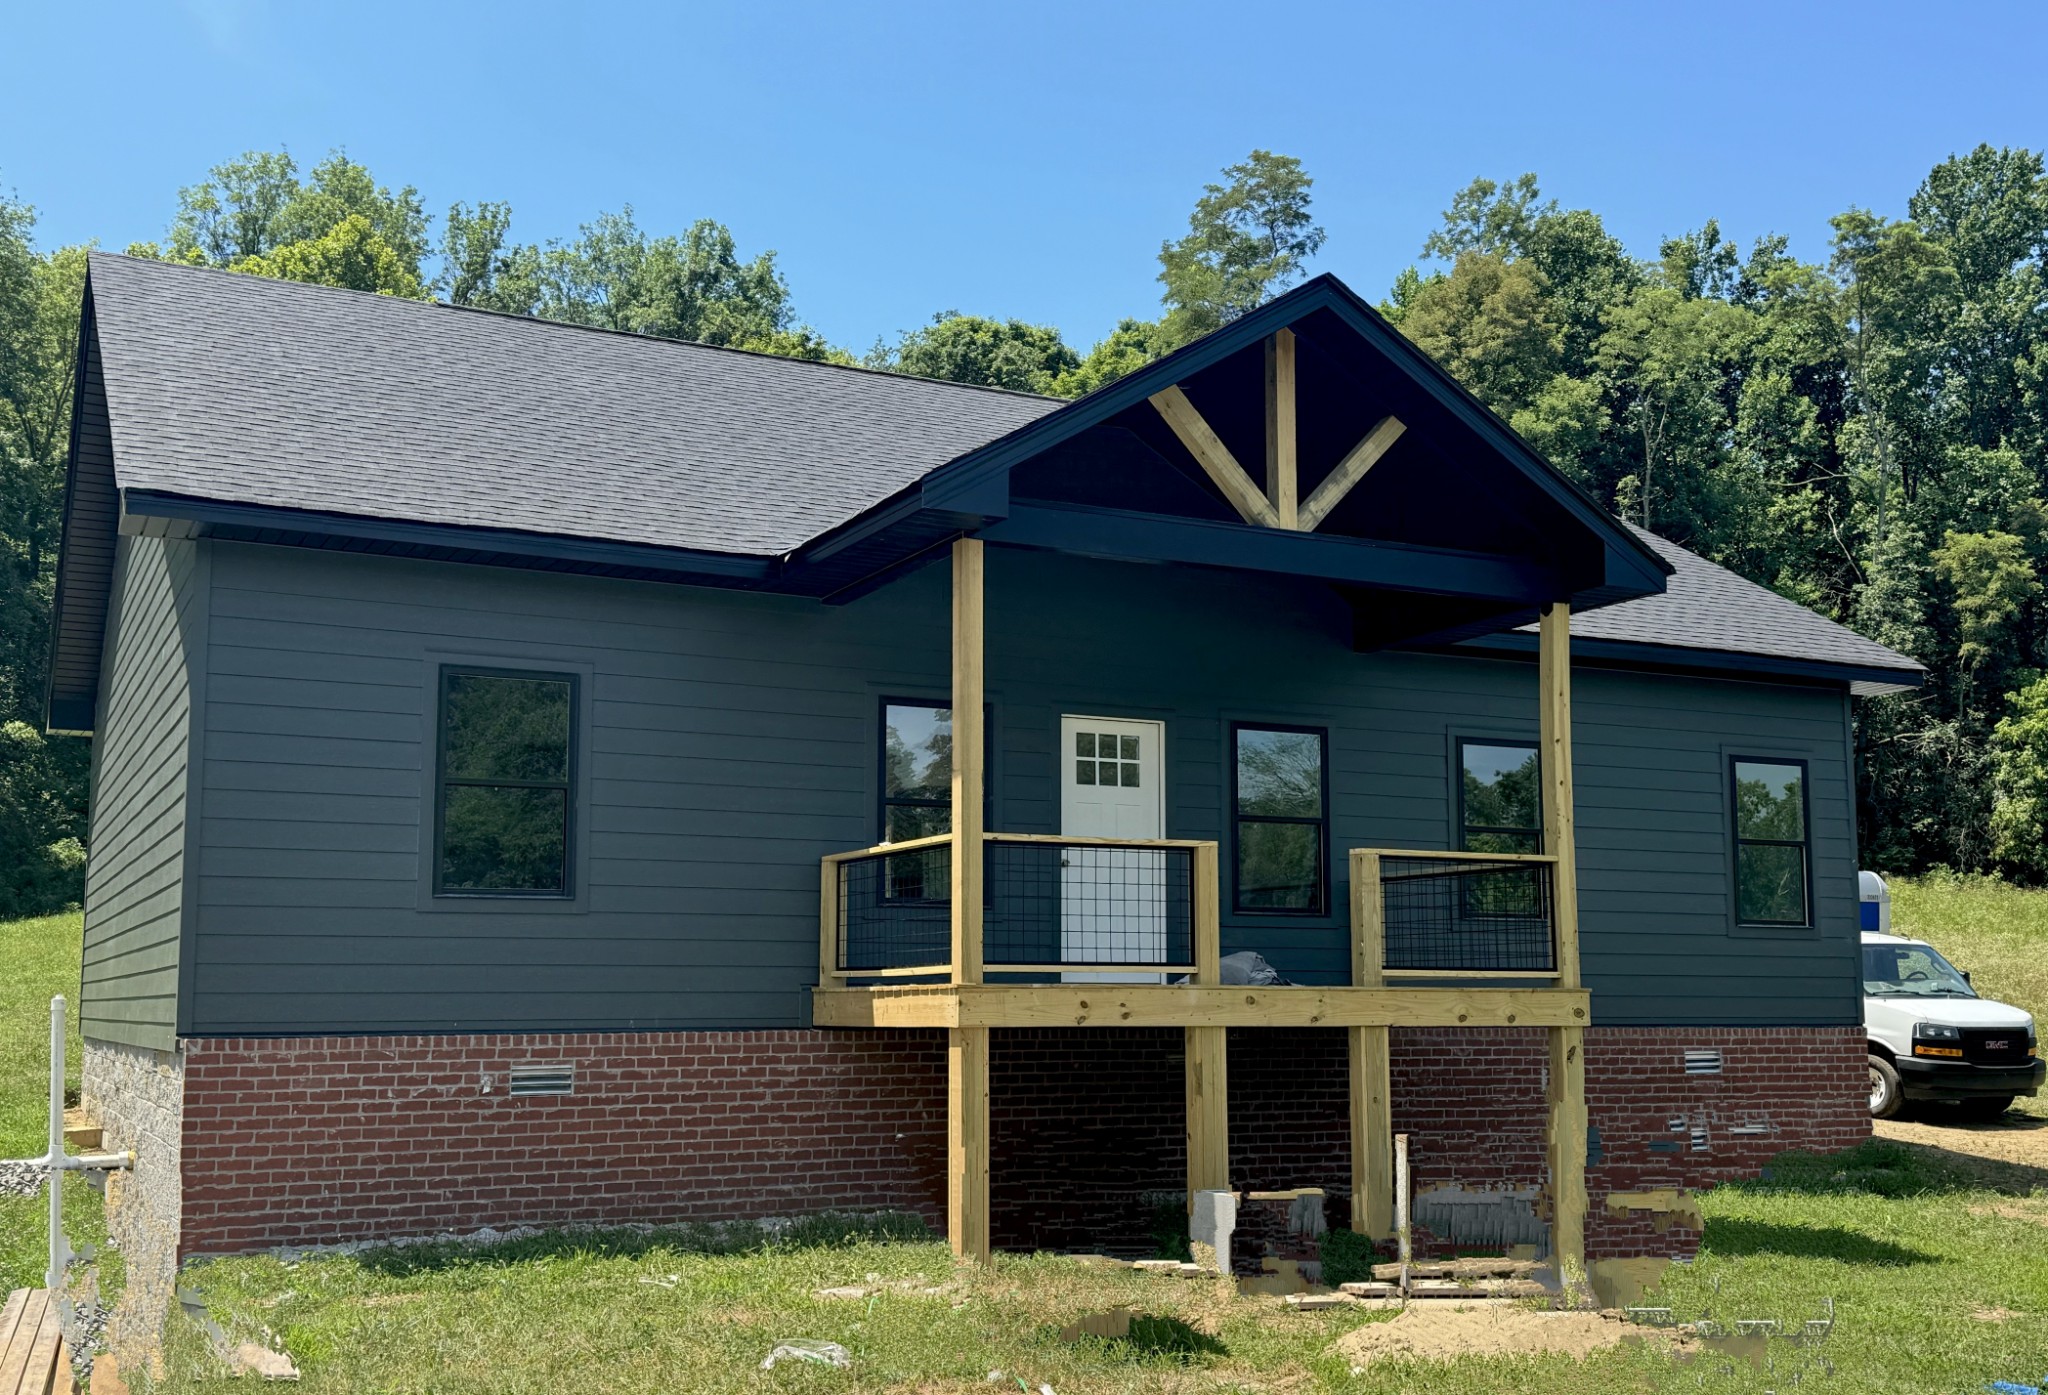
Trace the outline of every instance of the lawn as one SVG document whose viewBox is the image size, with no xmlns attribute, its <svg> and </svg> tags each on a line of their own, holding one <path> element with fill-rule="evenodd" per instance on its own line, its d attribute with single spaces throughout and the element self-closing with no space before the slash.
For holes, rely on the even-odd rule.
<svg viewBox="0 0 2048 1395">
<path fill-rule="evenodd" d="M 77 913 L 0 924 L 0 1065 L 0 1158 L 40 1156 L 47 1146 L 49 997 L 62 993 L 71 1005 L 67 1051 L 69 1090 L 77 1090 L 81 1052 L 75 1007 L 80 975 L 81 917 Z M 41 1197 L 0 1197 L 0 1289 L 40 1285 L 47 1261 L 46 1199 Z M 98 1198 L 80 1179 L 67 1179 L 66 1228 L 75 1247 L 102 1241 L 104 1233 Z"/>
<path fill-rule="evenodd" d="M 198 1264 L 186 1276 L 221 1329 L 235 1339 L 276 1337 L 297 1359 L 307 1392 L 773 1391 L 951 1393 L 1052 1389 L 1058 1395 L 1116 1392 L 1516 1392 L 1564 1387 L 1579 1395 L 1651 1391 L 1979 1392 L 1992 1380 L 2048 1377 L 2048 1170 L 1972 1159 L 1952 1150 L 1877 1142 L 1843 1158 L 1779 1160 L 1770 1179 L 1705 1195 L 1706 1251 L 1697 1263 L 1672 1269 L 1648 1303 L 1669 1305 L 1678 1321 L 1772 1319 L 1794 1332 L 1833 1305 L 1838 1327 L 1817 1347 L 1775 1340 L 1694 1350 L 1682 1361 L 1652 1343 L 1614 1348 L 1587 1357 L 1467 1357 L 1454 1362 L 1375 1361 L 1359 1370 L 1333 1346 L 1348 1331 L 1386 1316 L 1355 1311 L 1289 1312 L 1275 1299 L 1241 1299 L 1222 1285 L 1089 1268 L 1064 1257 L 1003 1255 L 991 1271 L 957 1270 L 941 1243 L 870 1222 L 822 1221 L 785 1235 L 697 1230 L 540 1236 L 490 1248 L 403 1247 L 296 1260 L 257 1255 Z M 1948 878 L 1896 886 L 1899 928 L 1925 934 L 1975 974 L 1982 991 L 2035 1007 L 2048 1006 L 2048 978 L 2028 945 L 2048 946 L 2048 895 Z M 0 1031 L 0 1145 L 34 1151 L 40 1114 L 43 1002 L 76 983 L 76 918 L 0 927 L 0 952 L 40 976 L 9 974 Z M 231 1389 L 197 1323 L 173 1320 L 168 1390 Z M 40 1266 L 40 1214 L 28 1203 L 0 1202 L 9 1280 L 20 1283 Z M 1121 1305 L 1147 1316 L 1133 1341 L 1061 1341 L 1060 1328 L 1085 1313 Z M 835 1340 L 853 1353 L 850 1369 L 759 1364 L 780 1339 Z"/>
</svg>

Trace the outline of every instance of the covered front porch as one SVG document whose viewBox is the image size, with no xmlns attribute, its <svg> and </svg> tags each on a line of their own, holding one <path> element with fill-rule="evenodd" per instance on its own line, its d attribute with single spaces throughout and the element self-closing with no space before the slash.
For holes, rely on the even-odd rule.
<svg viewBox="0 0 2048 1395">
<path fill-rule="evenodd" d="M 948 1232 L 957 1254 L 986 1259 L 990 1235 L 990 1031 L 1017 1028 L 1169 1028 L 1185 1033 L 1186 1190 L 1230 1189 L 1228 1030 L 1341 1027 L 1347 1034 L 1353 1228 L 1379 1239 L 1392 1234 L 1394 1205 L 1389 1033 L 1393 1027 L 1542 1029 L 1548 1038 L 1546 1198 L 1553 1260 L 1583 1266 L 1587 1134 L 1582 1045 L 1591 1010 L 1580 976 L 1572 788 L 1570 619 L 1574 605 L 1599 605 L 1662 589 L 1661 563 L 1359 303 L 1312 286 L 940 472 L 867 527 L 829 539 L 805 562 L 869 569 L 827 600 L 857 599 L 943 557 L 950 565 L 950 730 L 942 829 L 825 856 L 820 873 L 818 1027 L 945 1030 L 948 1043 Z M 1060 715 L 1040 717 L 1060 791 L 1058 831 L 989 827 L 989 549 L 1127 562 L 1207 582 L 1147 589 L 1175 613 L 1239 579 L 1306 586 L 1350 611 L 1350 652 L 1442 651 L 1462 638 L 1530 629 L 1537 654 L 1528 824 L 1503 846 L 1453 833 L 1437 846 L 1338 843 L 1329 804 L 1327 748 L 1315 745 L 1322 816 L 1232 796 L 1231 840 L 1174 838 L 1157 792 L 1167 723 L 1112 716 L 1084 680 L 1066 676 Z M 1317 984 L 1226 984 L 1223 959 L 1235 950 L 1225 905 L 1242 935 L 1249 914 L 1301 914 L 1349 941 L 1347 965 L 1325 956 Z M 1304 901 L 1284 876 L 1270 883 L 1251 848 L 1318 840 L 1320 900 Z M 1210 663 L 1199 614 L 1158 613 L 1150 623 L 1189 634 L 1189 646 L 1148 681 L 1163 712 L 1192 668 Z M 1268 708 L 1293 701 L 1283 676 L 1245 683 Z M 1201 718 L 1240 737 L 1247 724 L 1215 708 Z M 1259 735 L 1282 749 L 1290 729 L 1276 718 Z M 1352 790 L 1350 816 L 1378 802 L 1372 790 Z M 1315 658 L 1328 675 L 1345 671 L 1334 651 Z M 1262 481 L 1239 462 L 1263 454 Z"/>
<path fill-rule="evenodd" d="M 950 832 L 828 855 L 821 861 L 819 971 L 812 1018 L 819 1027 L 946 1030 L 948 1045 L 948 1233 L 956 1253 L 985 1260 L 990 1252 L 990 1031 L 1004 1028 L 1175 1028 L 1185 1033 L 1186 1190 L 1230 1189 L 1229 1028 L 1343 1028 L 1348 1035 L 1353 1228 L 1378 1239 L 1392 1236 L 1394 1208 L 1389 1028 L 1542 1028 L 1547 1034 L 1548 1209 L 1554 1260 L 1583 1267 L 1586 1135 L 1582 1044 L 1591 1008 L 1579 974 L 1576 874 L 1572 833 L 1569 606 L 1547 606 L 1538 629 L 1542 852 L 1369 848 L 1349 849 L 1348 984 L 1229 985 L 1224 982 L 1222 845 L 1217 841 L 1011 832 L 986 828 L 985 543 L 961 538 L 951 549 L 954 620 Z"/>
</svg>

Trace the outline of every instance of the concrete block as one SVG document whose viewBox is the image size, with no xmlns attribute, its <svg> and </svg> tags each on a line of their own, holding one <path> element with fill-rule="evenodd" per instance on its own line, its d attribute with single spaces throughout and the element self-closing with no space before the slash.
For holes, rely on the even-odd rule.
<svg viewBox="0 0 2048 1395">
<path fill-rule="evenodd" d="M 1219 1189 L 1194 1192 L 1190 1221 L 1190 1248 L 1195 1263 L 1202 1268 L 1225 1274 L 1231 1272 L 1231 1237 L 1236 1227 L 1237 1201 L 1234 1192 Z"/>
</svg>

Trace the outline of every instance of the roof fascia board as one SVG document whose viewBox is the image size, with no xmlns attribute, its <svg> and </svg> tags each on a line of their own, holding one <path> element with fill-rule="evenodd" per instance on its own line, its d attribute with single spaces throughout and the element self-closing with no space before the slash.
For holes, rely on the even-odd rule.
<svg viewBox="0 0 2048 1395">
<path fill-rule="evenodd" d="M 91 734 L 96 724 L 96 700 L 102 655 L 91 655 L 94 669 L 93 698 L 60 698 L 56 693 L 67 600 L 66 560 L 71 557 L 74 527 L 73 506 L 79 496 L 80 440 L 85 412 L 90 358 L 97 348 L 97 329 L 93 287 L 89 270 L 82 287 L 80 331 L 75 351 L 67 447 L 65 491 L 49 627 L 47 674 L 44 693 L 45 729 L 51 734 Z M 112 573 L 111 554 L 106 569 Z"/>
<path fill-rule="evenodd" d="M 1178 563 L 1277 574 L 1410 592 L 1538 604 L 1558 594 L 1562 583 L 1551 569 L 1517 558 L 1344 537 L 1280 531 L 1244 525 L 1073 505 L 1014 505 L 1009 517 L 981 531 L 988 542 L 1119 560 Z"/>
<path fill-rule="evenodd" d="M 1924 672 L 1759 654 L 1574 636 L 1571 645 L 1574 657 L 1668 671 L 1684 671 L 1789 678 L 1868 685 L 1887 691 L 1906 691 L 1922 686 Z M 1512 654 L 1536 654 L 1539 637 L 1517 631 L 1476 637 L 1459 641 L 1450 652 L 1488 651 Z"/>
<path fill-rule="evenodd" d="M 370 541 L 475 552 L 488 552 L 584 565 L 633 568 L 711 584 L 772 582 L 780 576 L 780 566 L 774 558 L 697 551 L 504 530 L 334 514 L 199 498 L 130 488 L 121 492 L 123 532 L 142 531 L 142 525 L 131 525 L 128 519 L 162 519 L 208 527 L 242 527 L 295 532 L 338 541 Z"/>
</svg>

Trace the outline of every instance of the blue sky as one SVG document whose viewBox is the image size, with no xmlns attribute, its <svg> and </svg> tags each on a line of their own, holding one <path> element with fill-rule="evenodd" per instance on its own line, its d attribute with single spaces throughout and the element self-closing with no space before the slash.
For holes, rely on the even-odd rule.
<svg viewBox="0 0 2048 1395">
<path fill-rule="evenodd" d="M 338 144 L 390 184 L 415 183 L 437 213 L 458 200 L 509 199 L 521 238 L 568 236 L 593 213 L 631 202 L 647 228 L 668 232 L 704 215 L 729 223 L 745 251 L 777 248 L 801 317 L 857 350 L 948 308 L 1053 323 L 1084 348 L 1126 314 L 1155 314 L 1158 243 L 1180 231 L 1203 182 L 1256 146 L 1301 156 L 1315 180 L 1316 212 L 1330 237 L 1317 266 L 1378 297 L 1471 177 L 1537 171 L 1548 195 L 1596 209 L 1637 254 L 1713 216 L 1737 239 L 1783 231 L 1807 257 L 1824 255 L 1827 217 L 1854 203 L 1896 214 L 1931 163 L 1981 142 L 2048 148 L 2048 4 L 1497 5 L 921 3 L 588 5 L 282 4 L 213 0 L 138 5 L 14 2 L 0 100 L 0 185 L 39 207 L 44 245 L 93 238 L 112 248 L 163 234 L 179 187 L 244 149 L 286 146 L 307 165 Z"/>
</svg>

